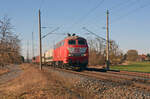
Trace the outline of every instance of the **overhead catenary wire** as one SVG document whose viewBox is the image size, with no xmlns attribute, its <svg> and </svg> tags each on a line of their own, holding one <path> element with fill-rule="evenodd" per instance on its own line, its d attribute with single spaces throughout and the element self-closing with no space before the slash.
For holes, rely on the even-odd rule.
<svg viewBox="0 0 150 99">
<path fill-rule="evenodd" d="M 132 1 L 128 2 L 130 3 L 125 3 L 128 5 L 124 6 L 121 6 L 120 9 L 115 9 L 117 10 L 111 9 L 111 12 L 113 12 L 113 14 L 118 14 L 119 12 L 123 12 L 123 10 L 129 10 L 129 8 L 131 8 L 137 5 L 138 3 L 139 5 L 139 2 L 143 1 L 141 0 L 136 0 Z M 116 8 L 118 8 L 117 6 Z"/>
<path fill-rule="evenodd" d="M 120 7 L 121 7 L 126 4 L 130 1 L 132 0 L 125 0 L 122 2 L 120 2 L 114 5 L 107 9 L 110 10 L 111 10 L 111 11 Z"/>
<path fill-rule="evenodd" d="M 122 8 L 127 8 L 131 7 L 139 2 L 136 1 L 142 1 L 140 0 L 135 0 L 133 1 L 129 0 L 125 0 L 122 2 L 118 3 L 114 5 L 109 8 L 108 9 L 112 12 L 114 13 L 112 14 L 120 12 L 121 10 L 122 12 L 122 9 L 114 10 L 115 9 L 120 8 L 124 7 Z M 101 19 L 103 17 L 101 16 L 98 18 Z M 97 28 L 98 27 L 99 28 L 98 24 L 97 26 L 95 23 L 94 26 L 95 24 Z M 94 21 L 96 21 L 97 24 L 97 20 Z M 126 6 L 123 5 L 128 5 Z M 95 20 L 96 18 L 97 18 L 96 16 Z"/>
<path fill-rule="evenodd" d="M 101 39 L 104 41 L 106 41 L 106 39 L 100 36 L 93 32 L 92 32 L 85 27 L 83 27 L 81 28 L 85 30 L 91 34 L 92 34 Z"/>
<path fill-rule="evenodd" d="M 130 1 L 131 0 L 125 0 L 127 1 L 120 2 L 112 6 L 113 7 L 108 8 L 109 10 L 113 10 L 123 5 L 124 5 Z M 97 19 L 101 19 L 104 15 L 103 13 L 101 16 L 96 16 L 95 20 L 97 17 L 100 17 Z M 99 29 L 99 26 L 95 24 L 93 25 L 96 25 Z M 97 20 L 96 21 L 97 23 Z"/>
<path fill-rule="evenodd" d="M 150 6 L 150 2 L 143 5 L 140 5 L 140 6 L 130 11 L 119 17 L 113 20 L 112 21 L 111 23 L 117 22 L 118 21 L 134 13 L 135 13 L 141 9 L 146 8 L 144 7 Z"/>
<path fill-rule="evenodd" d="M 49 35 L 50 34 L 51 34 L 61 28 L 59 27 L 56 28 L 50 32 L 45 35 L 41 37 L 42 39 Z"/>
<path fill-rule="evenodd" d="M 134 8 L 136 9 L 131 10 L 128 12 L 115 19 L 112 20 L 110 26 L 113 22 L 114 23 L 130 15 L 131 14 L 138 12 L 137 11 L 150 5 L 149 3 L 145 3 L 144 5 L 139 5 L 141 6 Z M 127 7 L 126 5 L 126 8 L 132 7 L 133 5 L 138 4 L 138 1 L 143 1 L 141 0 L 136 0 L 134 1 L 129 3 Z M 111 9 L 112 11 L 116 11 L 111 8 L 119 8 L 117 6 L 115 7 L 115 6 L 108 9 Z M 121 3 L 119 3 L 123 5 L 125 4 Z M 118 10 L 121 11 L 121 9 Z M 98 27 L 97 24 L 96 26 Z M 148 1 L 149 1 L 150 0 L 148 0 Z M 126 3 L 127 3 L 127 2 L 126 1 Z M 117 11 L 117 13 L 118 13 L 118 12 Z M 114 13 L 113 12 L 113 14 L 114 14 Z"/>
<path fill-rule="evenodd" d="M 91 9 L 79 19 L 74 23 L 70 26 L 71 28 L 78 24 L 82 22 L 93 12 L 104 3 L 104 0 L 101 0 L 98 4 Z"/>
<path fill-rule="evenodd" d="M 118 3 L 114 5 L 110 8 L 108 9 L 110 10 L 115 9 L 123 5 L 124 5 L 130 1 L 132 0 L 125 0 L 122 2 Z"/>
</svg>

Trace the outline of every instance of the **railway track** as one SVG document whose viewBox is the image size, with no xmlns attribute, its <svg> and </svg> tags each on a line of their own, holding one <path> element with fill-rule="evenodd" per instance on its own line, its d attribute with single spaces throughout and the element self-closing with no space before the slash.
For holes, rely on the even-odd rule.
<svg viewBox="0 0 150 99">
<path fill-rule="evenodd" d="M 100 72 L 96 71 L 89 71 L 87 70 L 80 72 L 73 71 L 64 69 L 57 68 L 53 68 L 57 70 L 62 70 L 66 72 L 69 72 L 77 74 L 86 75 L 92 75 L 93 77 L 93 74 L 96 78 L 98 76 L 104 79 L 106 78 L 106 77 L 110 79 L 115 80 L 114 78 L 118 78 L 118 80 L 127 79 L 125 80 L 139 81 L 139 82 L 143 81 L 146 82 L 144 81 L 150 82 L 150 74 L 146 73 L 138 73 L 134 72 L 120 71 L 107 71 L 107 72 L 104 70 L 98 71 Z M 47 67 L 50 68 L 52 67 Z"/>
<path fill-rule="evenodd" d="M 117 72 L 113 71 L 107 71 L 108 73 L 115 74 L 125 75 L 132 76 L 136 77 L 140 79 L 145 79 L 150 80 L 150 73 L 145 73 L 135 72 L 121 71 Z"/>
<path fill-rule="evenodd" d="M 127 72 L 122 71 L 118 72 L 114 71 L 107 71 L 106 73 L 102 72 L 96 72 L 92 71 L 92 74 L 99 75 L 101 75 L 106 76 L 112 78 L 110 77 L 114 77 L 122 79 L 133 80 L 131 81 L 135 80 L 138 81 L 136 80 L 141 81 L 150 81 L 150 77 L 149 74 L 142 74 L 142 75 L 137 73 Z M 90 73 L 90 71 L 85 71 L 86 73 Z"/>
<path fill-rule="evenodd" d="M 131 73 L 132 74 L 127 74 L 127 71 L 126 73 L 122 72 L 115 72 L 111 71 L 103 72 L 87 71 L 87 70 L 80 72 L 63 69 L 57 68 L 48 67 L 44 67 L 44 69 L 51 69 L 55 70 L 60 71 L 71 73 L 82 76 L 94 78 L 94 79 L 105 80 L 112 82 L 121 84 L 126 85 L 130 85 L 134 87 L 137 87 L 145 89 L 150 90 L 150 78 L 142 77 L 136 76 Z"/>
</svg>

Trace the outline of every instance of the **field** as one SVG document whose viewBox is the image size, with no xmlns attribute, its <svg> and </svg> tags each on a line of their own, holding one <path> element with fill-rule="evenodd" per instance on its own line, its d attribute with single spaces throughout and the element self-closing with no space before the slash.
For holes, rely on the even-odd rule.
<svg viewBox="0 0 150 99">
<path fill-rule="evenodd" d="M 111 66 L 110 69 L 115 70 L 127 71 L 138 72 L 143 72 L 150 73 L 150 62 L 131 62 L 127 65 L 121 65 Z"/>
</svg>

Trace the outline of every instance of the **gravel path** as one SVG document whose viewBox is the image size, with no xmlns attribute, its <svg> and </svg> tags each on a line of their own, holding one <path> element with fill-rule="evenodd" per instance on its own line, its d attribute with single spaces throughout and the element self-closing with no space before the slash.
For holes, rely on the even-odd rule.
<svg viewBox="0 0 150 99">
<path fill-rule="evenodd" d="M 80 79 L 77 81 L 75 80 L 74 84 L 73 86 L 79 89 L 84 88 L 86 89 L 84 90 L 90 94 L 91 93 L 95 95 L 93 99 L 150 99 L 150 91 L 139 88 L 133 87 L 131 83 L 126 83 L 129 81 L 124 81 L 124 83 L 118 83 L 112 82 L 105 80 L 101 80 L 95 79 L 91 77 L 84 76 L 70 73 L 61 71 L 58 71 L 54 69 L 55 70 L 51 70 L 49 71 L 54 72 L 60 75 L 60 76 L 65 78 L 67 80 L 65 81 L 72 79 Z"/>
<path fill-rule="evenodd" d="M 0 76 L 0 84 L 2 84 L 17 77 L 18 75 L 19 77 L 19 73 L 20 74 L 22 70 L 21 69 L 18 65 L 8 65 L 10 66 L 5 67 L 9 69 L 9 72 L 4 74 Z"/>
</svg>

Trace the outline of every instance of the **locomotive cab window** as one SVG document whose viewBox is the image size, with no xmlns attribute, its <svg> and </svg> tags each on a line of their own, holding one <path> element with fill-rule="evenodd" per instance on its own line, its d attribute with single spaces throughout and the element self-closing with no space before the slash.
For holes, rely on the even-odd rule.
<svg viewBox="0 0 150 99">
<path fill-rule="evenodd" d="M 75 45 L 76 43 L 76 41 L 74 40 L 69 40 L 68 43 L 70 45 Z"/>
<path fill-rule="evenodd" d="M 86 44 L 85 40 L 81 39 L 78 39 L 78 45 L 86 45 Z"/>
</svg>

